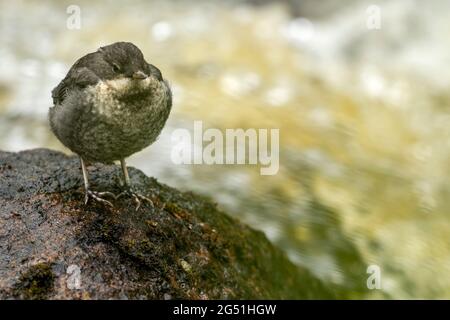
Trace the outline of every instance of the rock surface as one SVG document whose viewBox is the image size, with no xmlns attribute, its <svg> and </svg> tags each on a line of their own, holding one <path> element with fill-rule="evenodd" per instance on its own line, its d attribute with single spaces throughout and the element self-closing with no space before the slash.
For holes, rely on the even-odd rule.
<svg viewBox="0 0 450 320">
<path fill-rule="evenodd" d="M 130 174 L 134 185 L 153 200 L 154 205 L 143 204 L 137 212 L 133 200 L 125 197 L 114 201 L 114 209 L 94 202 L 84 206 L 82 182 L 78 159 L 51 150 L 38 149 L 17 153 L 0 152 L 0 298 L 31 299 L 185 299 L 306 298 L 343 298 L 337 289 L 323 284 L 308 272 L 293 265 L 280 250 L 273 247 L 261 232 L 255 231 L 221 212 L 209 200 L 191 193 L 183 193 L 164 185 L 131 167 Z M 119 166 L 97 164 L 89 167 L 92 189 L 120 193 Z"/>
</svg>

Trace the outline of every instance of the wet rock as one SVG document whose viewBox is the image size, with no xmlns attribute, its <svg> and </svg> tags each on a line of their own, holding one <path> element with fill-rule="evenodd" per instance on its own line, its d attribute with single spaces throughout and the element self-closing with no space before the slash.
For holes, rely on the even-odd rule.
<svg viewBox="0 0 450 320">
<path fill-rule="evenodd" d="M 16 153 L 0 152 L 0 298 L 33 299 L 156 299 L 296 298 L 332 298 L 343 295 L 337 288 L 325 285 L 306 271 L 293 265 L 281 251 L 272 246 L 262 233 L 251 229 L 218 210 L 210 200 L 191 193 L 183 193 L 164 185 L 131 167 L 130 174 L 137 188 L 152 199 L 153 205 L 143 204 L 137 212 L 133 200 L 124 198 L 114 201 L 114 209 L 95 203 L 83 204 L 82 179 L 77 159 L 45 148 Z M 120 193 L 120 186 L 116 177 L 120 174 L 118 166 L 96 164 L 89 167 L 93 189 Z"/>
</svg>

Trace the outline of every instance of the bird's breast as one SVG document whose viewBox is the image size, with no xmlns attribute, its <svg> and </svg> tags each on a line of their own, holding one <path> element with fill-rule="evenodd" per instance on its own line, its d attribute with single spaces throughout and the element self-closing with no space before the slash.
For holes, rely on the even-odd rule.
<svg viewBox="0 0 450 320">
<path fill-rule="evenodd" d="M 87 93 L 88 102 L 91 107 L 91 112 L 96 114 L 106 120 L 115 121 L 119 121 L 125 117 L 132 117 L 143 112 L 149 112 L 153 109 L 160 107 L 160 99 L 157 98 L 164 94 L 160 84 L 153 79 L 149 78 L 142 80 L 125 79 L 120 79 L 101 81 L 97 84 L 88 88 Z"/>
<path fill-rule="evenodd" d="M 77 140 L 79 145 L 75 148 L 89 149 L 89 157 L 93 159 L 120 159 L 144 148 L 156 140 L 166 121 L 170 110 L 170 90 L 165 83 L 149 77 L 138 82 L 131 80 L 113 80 L 101 82 L 86 89 L 86 108 L 83 108 L 83 118 L 87 120 L 79 125 L 79 131 Z"/>
</svg>

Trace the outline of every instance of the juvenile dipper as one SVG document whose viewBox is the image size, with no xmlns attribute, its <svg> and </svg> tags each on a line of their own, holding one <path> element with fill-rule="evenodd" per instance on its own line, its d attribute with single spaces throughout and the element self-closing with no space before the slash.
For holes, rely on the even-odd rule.
<svg viewBox="0 0 450 320">
<path fill-rule="evenodd" d="M 151 203 L 150 199 L 138 193 L 132 188 L 125 161 L 126 158 L 148 146 L 155 141 L 163 128 L 171 110 L 172 102 L 172 95 L 169 85 L 163 78 L 160 70 L 153 65 L 146 62 L 140 49 L 130 42 L 118 42 L 99 49 L 82 57 L 72 66 L 64 79 L 52 90 L 53 106 L 49 111 L 49 120 L 52 131 L 63 144 L 80 157 L 85 189 L 85 203 L 92 199 L 112 206 L 111 202 L 102 198 L 106 196 L 119 197 L 127 194 L 133 197 L 139 209 L 141 199 Z M 121 162 L 126 190 L 117 196 L 109 192 L 94 192 L 90 188 L 85 161 L 107 163 L 112 163 L 117 160 Z"/>
</svg>

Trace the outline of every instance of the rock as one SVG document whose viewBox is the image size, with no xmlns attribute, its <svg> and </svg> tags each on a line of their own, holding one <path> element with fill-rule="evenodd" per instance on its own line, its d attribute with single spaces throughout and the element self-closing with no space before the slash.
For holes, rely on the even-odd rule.
<svg viewBox="0 0 450 320">
<path fill-rule="evenodd" d="M 261 232 L 253 230 L 220 211 L 209 200 L 189 192 L 183 193 L 159 183 L 136 169 L 130 168 L 130 175 L 137 188 L 152 199 L 153 206 L 144 203 L 137 212 L 132 199 L 123 198 L 114 201 L 114 209 L 94 202 L 84 206 L 82 177 L 77 159 L 45 148 L 16 153 L 0 152 L 0 299 L 184 299 L 309 298 L 333 298 L 343 293 L 333 286 L 326 286 L 307 271 L 293 265 L 280 250 L 274 247 Z M 96 164 L 89 169 L 93 189 L 120 192 L 118 166 Z"/>
</svg>

